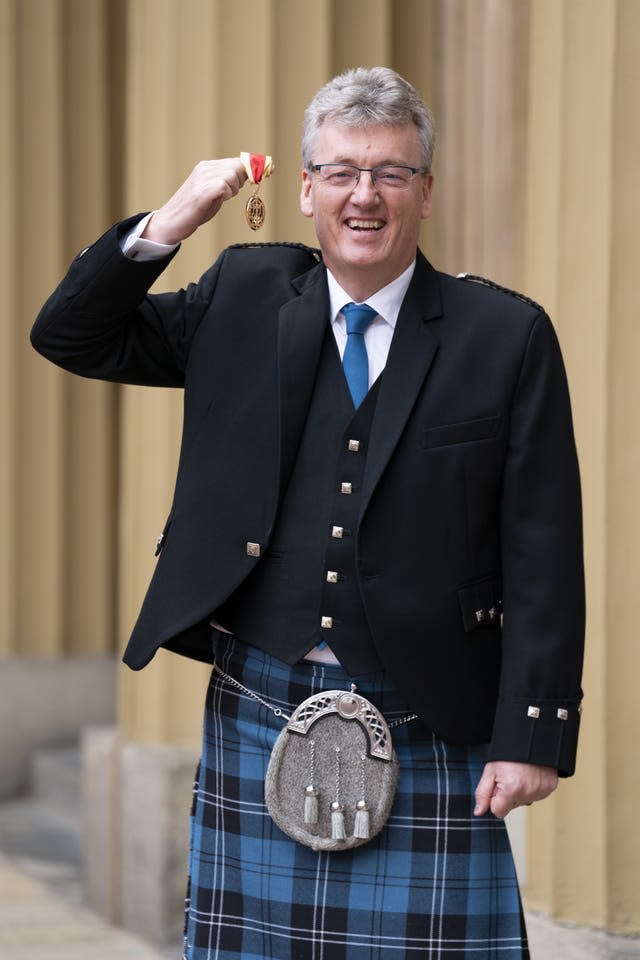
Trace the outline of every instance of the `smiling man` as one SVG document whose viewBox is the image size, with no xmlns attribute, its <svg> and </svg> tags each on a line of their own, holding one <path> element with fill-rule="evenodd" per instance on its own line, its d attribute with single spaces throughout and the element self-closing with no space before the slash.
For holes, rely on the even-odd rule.
<svg viewBox="0 0 640 960">
<path fill-rule="evenodd" d="M 75 373 L 123 382 L 185 388 L 184 434 L 173 506 L 158 545 L 159 562 L 124 658 L 134 670 L 144 667 L 160 647 L 214 663 L 205 712 L 203 750 L 194 796 L 185 951 L 187 959 L 372 960 L 382 957 L 527 958 L 528 951 L 517 883 L 503 818 L 512 808 L 544 798 L 574 769 L 579 719 L 584 605 L 579 482 L 565 373 L 551 322 L 537 303 L 479 278 L 455 278 L 436 271 L 418 249 L 419 227 L 432 210 L 433 118 L 412 86 L 390 69 L 350 70 L 320 89 L 304 116 L 301 212 L 314 220 L 320 252 L 298 244 L 246 244 L 227 249 L 197 283 L 172 295 L 146 292 L 184 240 L 238 193 L 248 176 L 240 158 L 203 161 L 163 207 L 117 225 L 78 257 L 36 321 L 31 340 L 46 357 Z"/>
</svg>

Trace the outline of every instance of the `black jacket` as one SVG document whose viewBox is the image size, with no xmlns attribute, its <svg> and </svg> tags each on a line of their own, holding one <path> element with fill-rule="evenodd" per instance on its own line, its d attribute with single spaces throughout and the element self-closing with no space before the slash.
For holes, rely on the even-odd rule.
<svg viewBox="0 0 640 960">
<path fill-rule="evenodd" d="M 369 447 L 356 544 L 359 585 L 377 653 L 409 704 L 440 737 L 455 743 L 490 742 L 489 758 L 548 763 L 565 775 L 573 773 L 579 718 L 584 610 L 579 480 L 565 372 L 553 328 L 542 308 L 527 299 L 488 284 L 440 274 L 418 252 L 418 262 L 399 317 L 381 387 Z M 55 363 L 84 376 L 138 384 L 184 387 L 184 430 L 174 502 L 165 527 L 158 565 L 124 657 L 129 666 L 142 669 L 161 645 L 199 659 L 209 659 L 208 618 L 244 579 L 267 547 L 303 427 L 329 310 L 325 269 L 317 252 L 296 244 L 250 245 L 228 248 L 196 284 L 174 294 L 146 295 L 169 260 L 141 264 L 123 257 L 118 242 L 137 217 L 115 227 L 75 260 L 62 283 L 43 308 L 32 330 L 33 346 Z"/>
</svg>

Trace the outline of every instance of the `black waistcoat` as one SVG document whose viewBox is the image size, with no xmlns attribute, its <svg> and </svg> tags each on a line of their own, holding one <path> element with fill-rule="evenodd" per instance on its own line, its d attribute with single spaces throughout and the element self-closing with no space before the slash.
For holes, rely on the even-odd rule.
<svg viewBox="0 0 640 960">
<path fill-rule="evenodd" d="M 324 638 L 350 675 L 381 669 L 368 627 L 356 577 L 355 537 L 369 436 L 379 387 L 375 383 L 355 413 L 331 328 L 327 328 L 310 407 L 292 475 L 280 509 L 270 545 L 252 573 L 215 614 L 215 619 L 245 642 L 258 647 L 291 664 L 299 660 Z"/>
</svg>

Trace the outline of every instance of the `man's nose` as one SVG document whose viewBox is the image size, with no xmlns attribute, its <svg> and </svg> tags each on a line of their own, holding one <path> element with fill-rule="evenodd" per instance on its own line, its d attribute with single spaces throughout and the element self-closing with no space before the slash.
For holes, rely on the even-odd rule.
<svg viewBox="0 0 640 960">
<path fill-rule="evenodd" d="M 363 203 L 376 201 L 378 197 L 378 192 L 373 180 L 373 173 L 370 171 L 361 171 L 359 178 L 352 191 L 352 198 L 357 202 Z"/>
</svg>

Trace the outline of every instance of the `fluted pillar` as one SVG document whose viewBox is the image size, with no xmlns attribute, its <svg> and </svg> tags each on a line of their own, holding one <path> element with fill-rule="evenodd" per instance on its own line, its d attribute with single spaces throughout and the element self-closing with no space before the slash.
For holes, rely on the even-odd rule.
<svg viewBox="0 0 640 960">
<path fill-rule="evenodd" d="M 522 237 L 527 119 L 527 72 L 529 3 L 524 0 L 441 0 L 436 7 L 435 28 L 438 36 L 435 51 L 437 73 L 435 107 L 440 137 L 436 168 L 436 226 L 435 243 L 439 267 L 452 273 L 467 272 L 489 276 L 498 282 L 516 288 L 522 283 Z"/>
<path fill-rule="evenodd" d="M 0 284 L 3 322 L 0 328 L 0 501 L 4 507 L 0 543 L 0 654 L 7 656 L 58 657 L 68 654 L 105 653 L 113 648 L 115 617 L 113 600 L 115 540 L 112 521 L 115 499 L 115 393 L 112 387 L 83 384 L 47 364 L 30 349 L 27 333 L 43 301 L 59 281 L 75 251 L 104 227 L 111 196 L 108 150 L 109 95 L 107 86 L 104 0 L 3 0 L 0 9 L 2 20 L 1 142 L 3 231 L 0 240 Z"/>
<path fill-rule="evenodd" d="M 0 0 L 0 200 L 3 226 L 0 243 L 0 661 L 0 796 L 25 787 L 31 746 L 73 737 L 83 722 L 103 722 L 114 713 L 115 578 L 116 392 L 113 387 L 79 381 L 50 365 L 32 351 L 27 334 L 40 307 L 61 278 L 74 253 L 101 231 L 109 218 L 115 183 L 109 153 L 114 95 L 109 84 L 110 44 L 115 15 L 107 0 Z"/>
<path fill-rule="evenodd" d="M 548 307 L 559 331 L 571 383 L 584 496 L 588 602 L 588 624 L 583 725 L 577 775 L 549 801 L 532 809 L 528 898 L 531 905 L 563 919 L 624 933 L 640 932 L 639 841 L 633 800 L 640 785 L 640 766 L 637 749 L 636 680 L 640 664 L 637 636 L 640 523 L 636 499 L 640 443 L 636 420 L 640 398 L 637 373 L 640 337 L 635 279 L 640 190 L 637 164 L 639 136 L 635 119 L 640 108 L 640 6 L 633 0 L 564 0 L 536 0 L 532 5 L 528 187 L 527 191 L 526 284 Z"/>
</svg>

